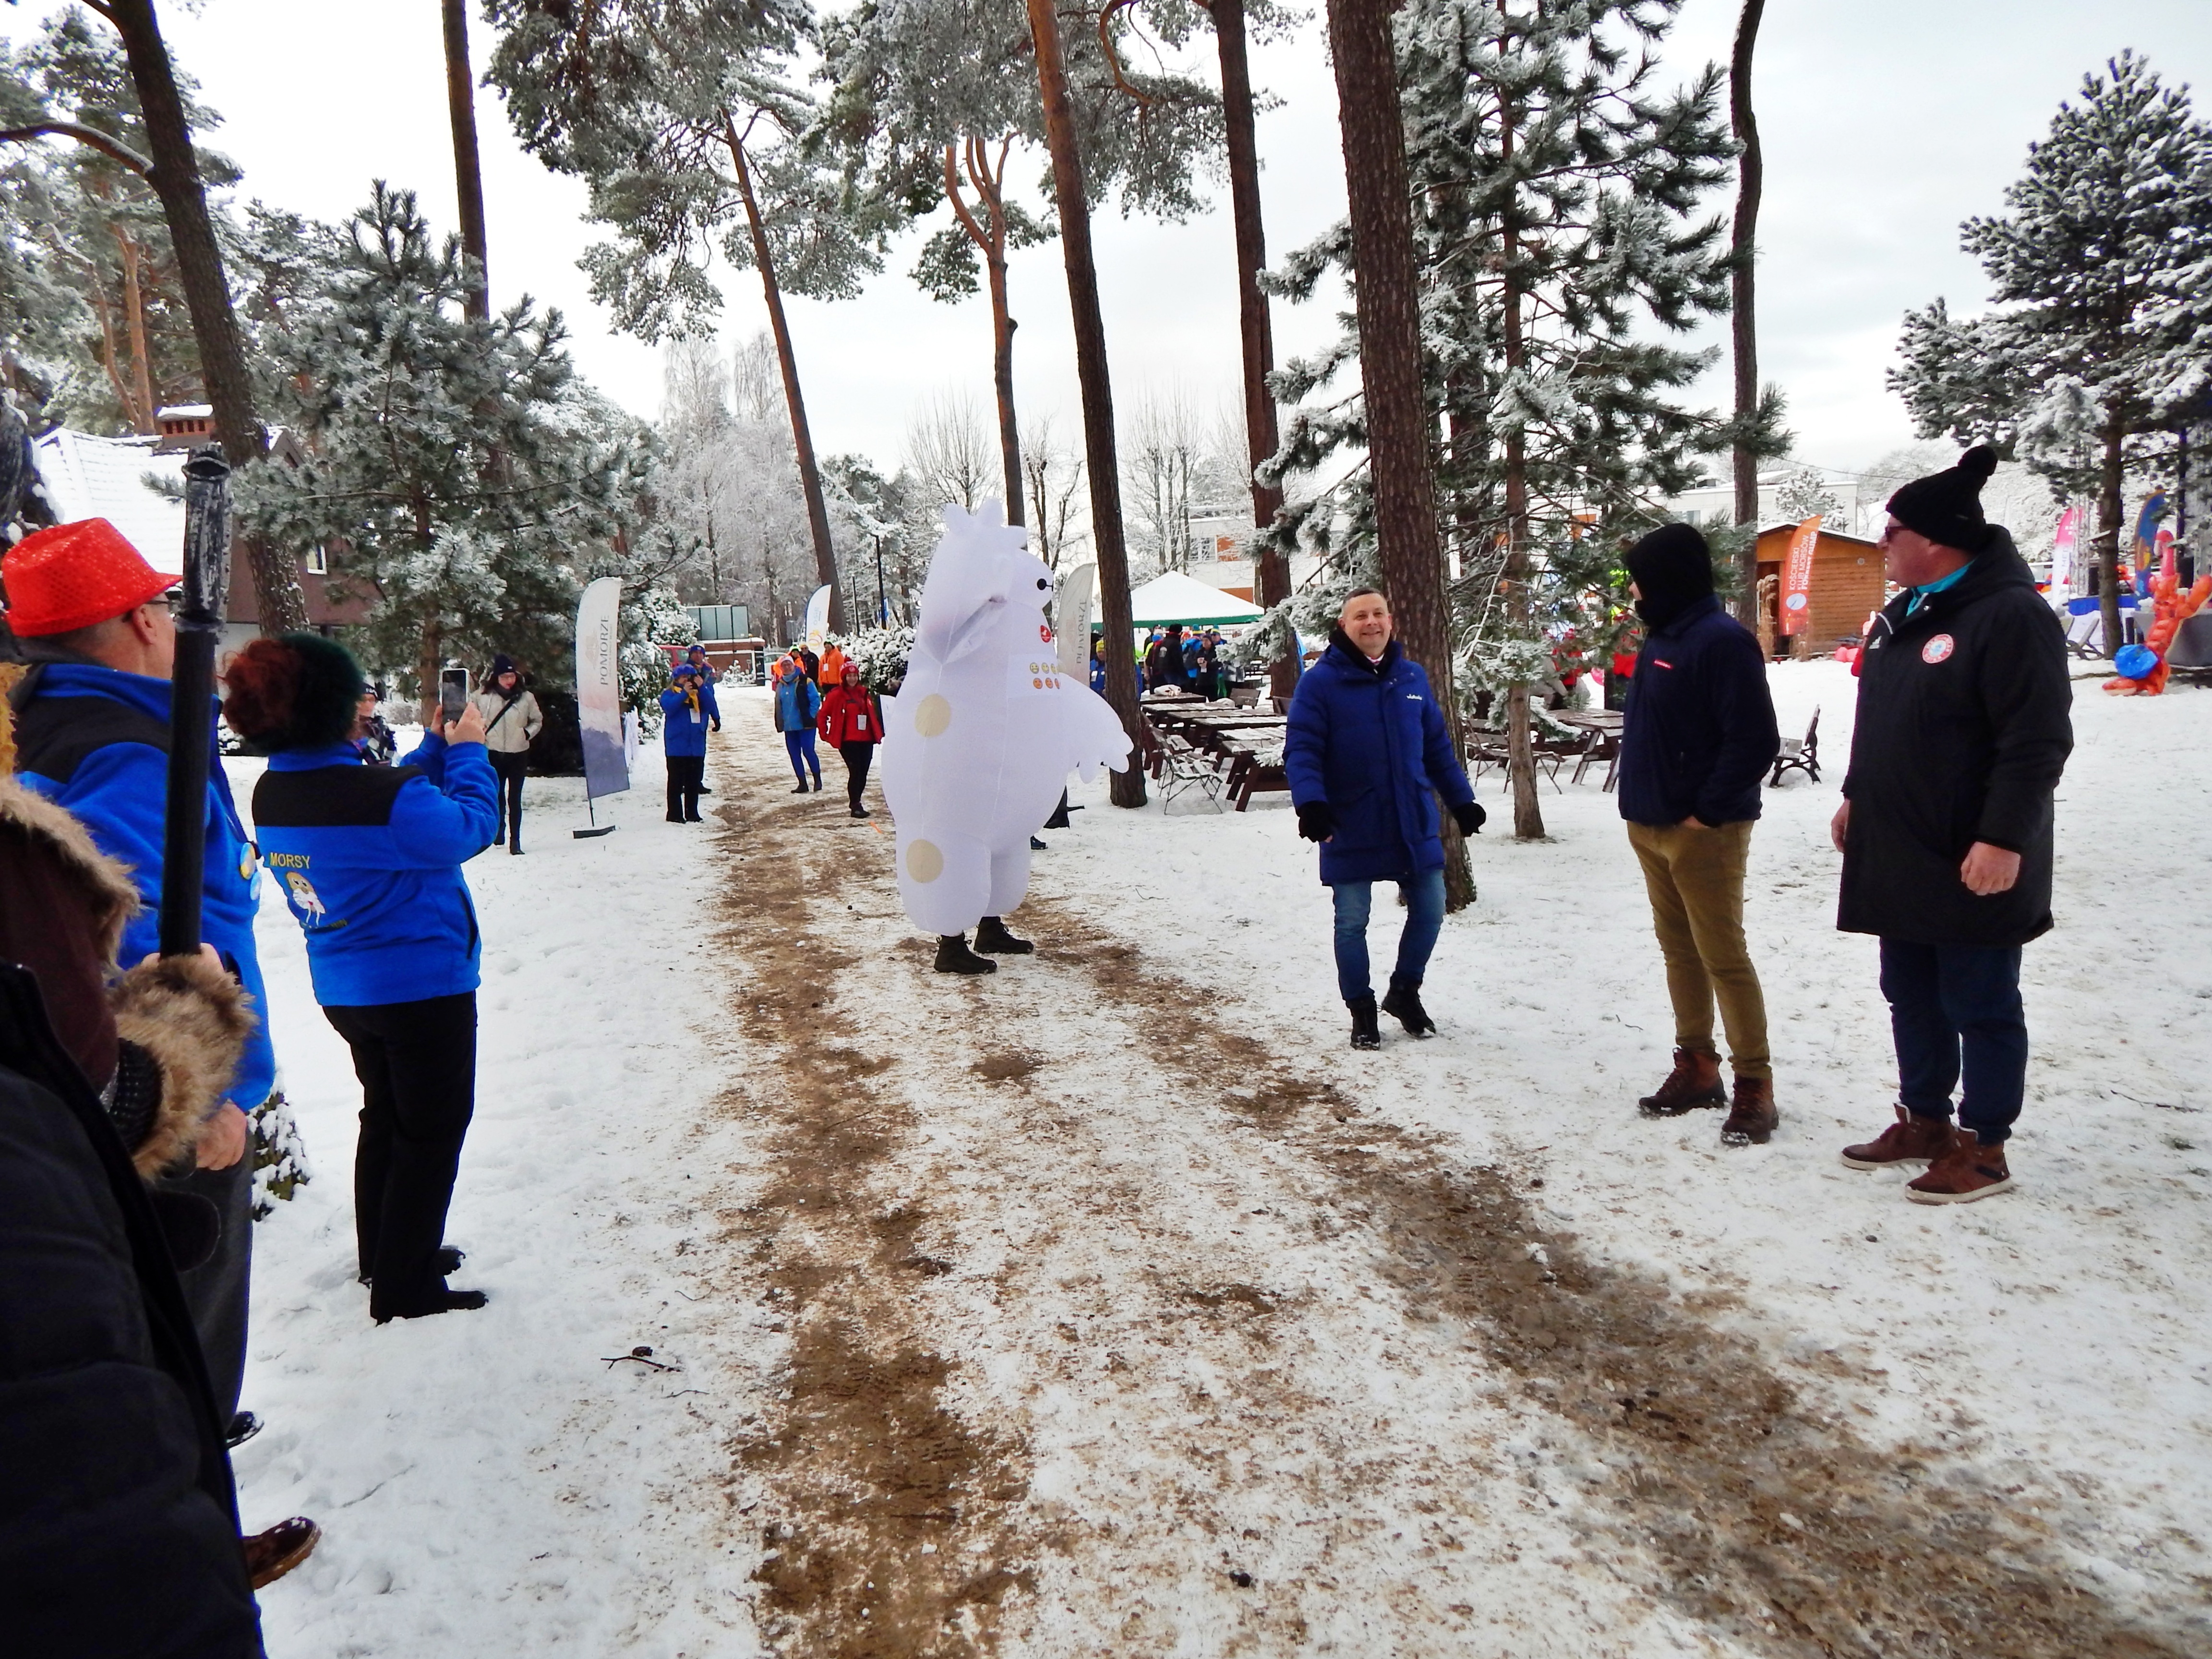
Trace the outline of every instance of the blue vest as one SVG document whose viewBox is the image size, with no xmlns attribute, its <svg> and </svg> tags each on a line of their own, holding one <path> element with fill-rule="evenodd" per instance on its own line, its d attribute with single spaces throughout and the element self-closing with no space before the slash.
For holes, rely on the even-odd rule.
<svg viewBox="0 0 2212 1659">
<path fill-rule="evenodd" d="M 254 810 L 263 855 L 304 932 L 315 998 L 324 1006 L 381 1006 L 471 992 L 479 983 L 480 938 L 472 903 L 459 866 L 490 844 L 499 825 L 498 784 L 482 744 L 450 744 L 431 734 L 395 768 L 367 768 L 349 744 L 276 753 L 254 793 Z"/>
</svg>

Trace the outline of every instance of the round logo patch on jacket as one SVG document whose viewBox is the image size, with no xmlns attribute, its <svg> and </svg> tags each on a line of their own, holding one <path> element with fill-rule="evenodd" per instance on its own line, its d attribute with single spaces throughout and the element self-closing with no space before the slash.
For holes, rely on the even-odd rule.
<svg viewBox="0 0 2212 1659">
<path fill-rule="evenodd" d="M 1924 644 L 1921 653 L 1924 662 L 1931 665 L 1943 662 L 1953 653 L 1955 645 L 1953 636 L 1948 634 L 1940 634 L 1931 637 Z"/>
</svg>

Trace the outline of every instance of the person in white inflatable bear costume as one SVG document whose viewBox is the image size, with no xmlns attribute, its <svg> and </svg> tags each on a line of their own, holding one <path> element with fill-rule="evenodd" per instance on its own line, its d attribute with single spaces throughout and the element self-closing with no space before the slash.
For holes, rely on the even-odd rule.
<svg viewBox="0 0 2212 1659">
<path fill-rule="evenodd" d="M 988 500 L 975 515 L 950 505 L 942 512 L 946 529 L 928 568 L 908 672 L 897 696 L 885 700 L 882 782 L 896 829 L 897 879 L 903 906 L 915 923 L 939 936 L 939 971 L 989 973 L 995 963 L 968 949 L 966 933 L 976 927 L 975 951 L 1017 955 L 1032 948 L 1006 931 L 1001 918 L 1021 902 L 1029 884 L 1031 836 L 1054 808 L 1071 769 L 1125 769 L 1133 744 L 1116 715 L 1086 684 L 1062 674 L 1044 610 L 1053 591 L 1048 568 L 1025 550 L 1025 531 L 1004 525 L 1000 503 Z"/>
</svg>

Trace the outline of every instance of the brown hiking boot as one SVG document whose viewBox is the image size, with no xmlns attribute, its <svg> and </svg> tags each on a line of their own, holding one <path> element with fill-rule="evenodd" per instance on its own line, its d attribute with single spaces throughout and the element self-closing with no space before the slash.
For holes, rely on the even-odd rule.
<svg viewBox="0 0 2212 1659">
<path fill-rule="evenodd" d="M 1863 1170 L 1882 1169 L 1902 1164 L 1932 1161 L 1951 1149 L 1954 1128 L 1949 1118 L 1912 1115 L 1901 1104 L 1895 1109 L 1897 1121 L 1873 1141 L 1846 1146 L 1841 1153 L 1842 1161 L 1849 1167 Z"/>
<path fill-rule="evenodd" d="M 1729 1103 L 1720 1079 L 1720 1059 L 1718 1054 L 1679 1048 L 1674 1051 L 1674 1069 L 1655 1093 L 1638 1100 L 1638 1111 L 1644 1116 L 1675 1116 L 1696 1109 L 1724 1106 Z"/>
<path fill-rule="evenodd" d="M 1984 1146 L 1972 1130 L 1960 1128 L 1952 1149 L 1934 1161 L 1923 1175 L 1906 1184 L 1906 1196 L 1911 1201 L 1929 1204 L 1969 1202 L 2013 1188 L 2002 1144 Z"/>
<path fill-rule="evenodd" d="M 1733 1104 L 1721 1133 L 1722 1145 L 1732 1146 L 1766 1144 L 1780 1120 L 1773 1101 L 1771 1079 L 1750 1079 L 1738 1075 L 1735 1079 Z"/>
<path fill-rule="evenodd" d="M 296 1516 L 240 1540 L 252 1588 L 258 1591 L 289 1573 L 312 1554 L 322 1534 L 319 1525 L 307 1518 Z"/>
</svg>

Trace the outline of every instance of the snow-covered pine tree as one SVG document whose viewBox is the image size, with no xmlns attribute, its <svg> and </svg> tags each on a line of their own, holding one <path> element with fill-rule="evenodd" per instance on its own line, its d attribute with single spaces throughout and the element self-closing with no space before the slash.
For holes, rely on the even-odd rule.
<svg viewBox="0 0 2212 1659">
<path fill-rule="evenodd" d="M 1039 84 L 1029 69 L 1035 52 L 1022 0 L 866 0 L 824 27 L 825 77 L 833 83 L 811 140 L 839 160 L 856 198 L 872 200 L 895 223 L 915 223 L 945 208 L 949 220 L 925 242 L 912 276 L 933 297 L 950 303 L 978 293 L 977 264 L 991 303 L 1000 483 L 1010 523 L 1024 521 L 1024 487 L 1012 378 L 1013 324 L 1007 290 L 1007 254 L 1053 234 L 1050 201 L 1027 206 L 1009 186 L 1009 163 L 1042 160 L 1045 139 Z M 1218 98 L 1194 78 L 1148 70 L 1133 52 L 1139 7 L 1103 5 L 1092 25 L 1067 31 L 1076 115 L 1089 189 L 1099 198 L 1118 192 L 1122 210 L 1182 221 L 1200 206 L 1196 176 L 1219 146 Z M 1159 8 L 1171 45 L 1187 38 L 1196 15 L 1180 3 Z"/>
<path fill-rule="evenodd" d="M 1607 547 L 1649 522 L 1659 502 L 1698 482 L 1698 459 L 1735 435 L 1723 416 L 1686 408 L 1682 396 L 1714 354 L 1679 349 L 1657 337 L 1727 308 L 1730 255 L 1723 222 L 1704 211 L 1735 150 L 1721 107 L 1721 71 L 1711 64 L 1674 92 L 1656 90 L 1655 50 L 1672 23 L 1680 0 L 1412 0 L 1396 18 L 1400 85 L 1424 290 L 1425 375 L 1437 426 L 1438 512 L 1458 576 L 1452 590 L 1462 665 L 1479 684 L 1505 686 L 1516 730 L 1542 643 L 1586 618 L 1538 574 L 1549 560 L 1578 564 L 1577 538 L 1597 536 Z M 1366 441 L 1357 392 L 1328 390 L 1358 347 L 1349 339 L 1277 374 L 1284 397 L 1305 401 L 1290 420 L 1273 471 L 1343 476 L 1333 489 L 1291 504 L 1285 516 L 1311 540 L 1332 517 L 1355 548 L 1373 533 L 1358 471 L 1330 467 L 1331 458 Z M 1348 269 L 1349 242 L 1340 228 L 1290 257 L 1276 290 L 1305 299 L 1330 267 Z M 1543 834 L 1532 766 L 1515 768 L 1516 834 Z"/>
<path fill-rule="evenodd" d="M 830 527 L 783 295 L 849 298 L 879 263 L 886 224 L 799 143 L 816 118 L 814 102 L 796 82 L 796 62 L 817 32 L 807 0 L 647 0 L 580 9 L 564 0 L 487 0 L 483 14 L 500 33 L 485 78 L 503 91 L 518 138 L 551 169 L 583 177 L 591 187 L 591 214 L 615 234 L 586 256 L 595 294 L 625 330 L 653 341 L 709 329 L 723 300 L 709 269 L 717 254 L 734 270 L 757 272 L 775 337 L 818 580 L 832 586 L 832 623 L 844 621 Z"/>
<path fill-rule="evenodd" d="M 2031 145 L 2026 171 L 2005 191 L 2008 214 L 1966 222 L 1961 245 L 1981 258 L 1994 308 L 1970 320 L 1954 318 L 1942 299 L 1905 317 L 1900 367 L 1889 376 L 1923 436 L 1996 440 L 2051 482 L 2060 496 L 2090 495 L 2098 502 L 2097 549 L 2106 640 L 2118 639 L 2117 574 L 2127 477 L 2166 449 L 2166 429 L 2203 405 L 2212 385 L 2212 129 L 2196 118 L 2185 88 L 2166 88 L 2144 58 L 2125 52 L 2083 82 L 2079 101 L 2062 104 L 2045 138 Z"/>
<path fill-rule="evenodd" d="M 1789 470 L 1778 489 L 1777 506 L 1782 519 L 1797 524 L 1816 514 L 1823 516 L 1827 528 L 1841 531 L 1850 528 L 1843 522 L 1844 503 L 1829 486 L 1821 468 L 1804 464 Z"/>
<path fill-rule="evenodd" d="M 289 401 L 282 417 L 301 434 L 308 454 L 301 466 L 255 468 L 240 477 L 240 522 L 289 548 L 333 547 L 333 575 L 376 601 L 355 643 L 380 668 L 410 670 L 417 690 L 434 685 L 441 662 L 455 655 L 479 664 L 506 650 L 551 685 L 568 683 L 576 599 L 586 575 L 607 573 L 620 518 L 643 491 L 654 455 L 649 435 L 577 380 L 561 317 L 524 301 L 482 321 L 465 316 L 468 274 L 456 238 L 434 240 L 410 192 L 379 183 L 333 251 L 325 285 L 272 341 Z"/>
<path fill-rule="evenodd" d="M 46 304 L 35 287 L 9 325 L 30 333 L 25 356 L 53 364 L 46 415 L 97 432 L 151 434 L 161 405 L 200 400 L 204 389 L 198 350 L 161 199 L 138 169 L 88 144 L 47 143 L 0 151 L 0 206 L 4 206 L 8 264 L 26 264 L 74 296 L 75 303 Z M 49 118 L 64 119 L 109 137 L 141 156 L 151 149 L 122 42 L 82 10 L 70 6 L 46 18 L 31 43 L 16 52 L 0 45 L 0 79 L 9 128 Z M 190 77 L 179 76 L 179 90 L 193 131 L 203 133 L 220 125 L 220 115 L 197 101 Z M 240 176 L 234 164 L 204 147 L 198 151 L 202 176 L 211 188 L 226 189 Z M 218 210 L 218 234 L 234 228 Z"/>
</svg>

